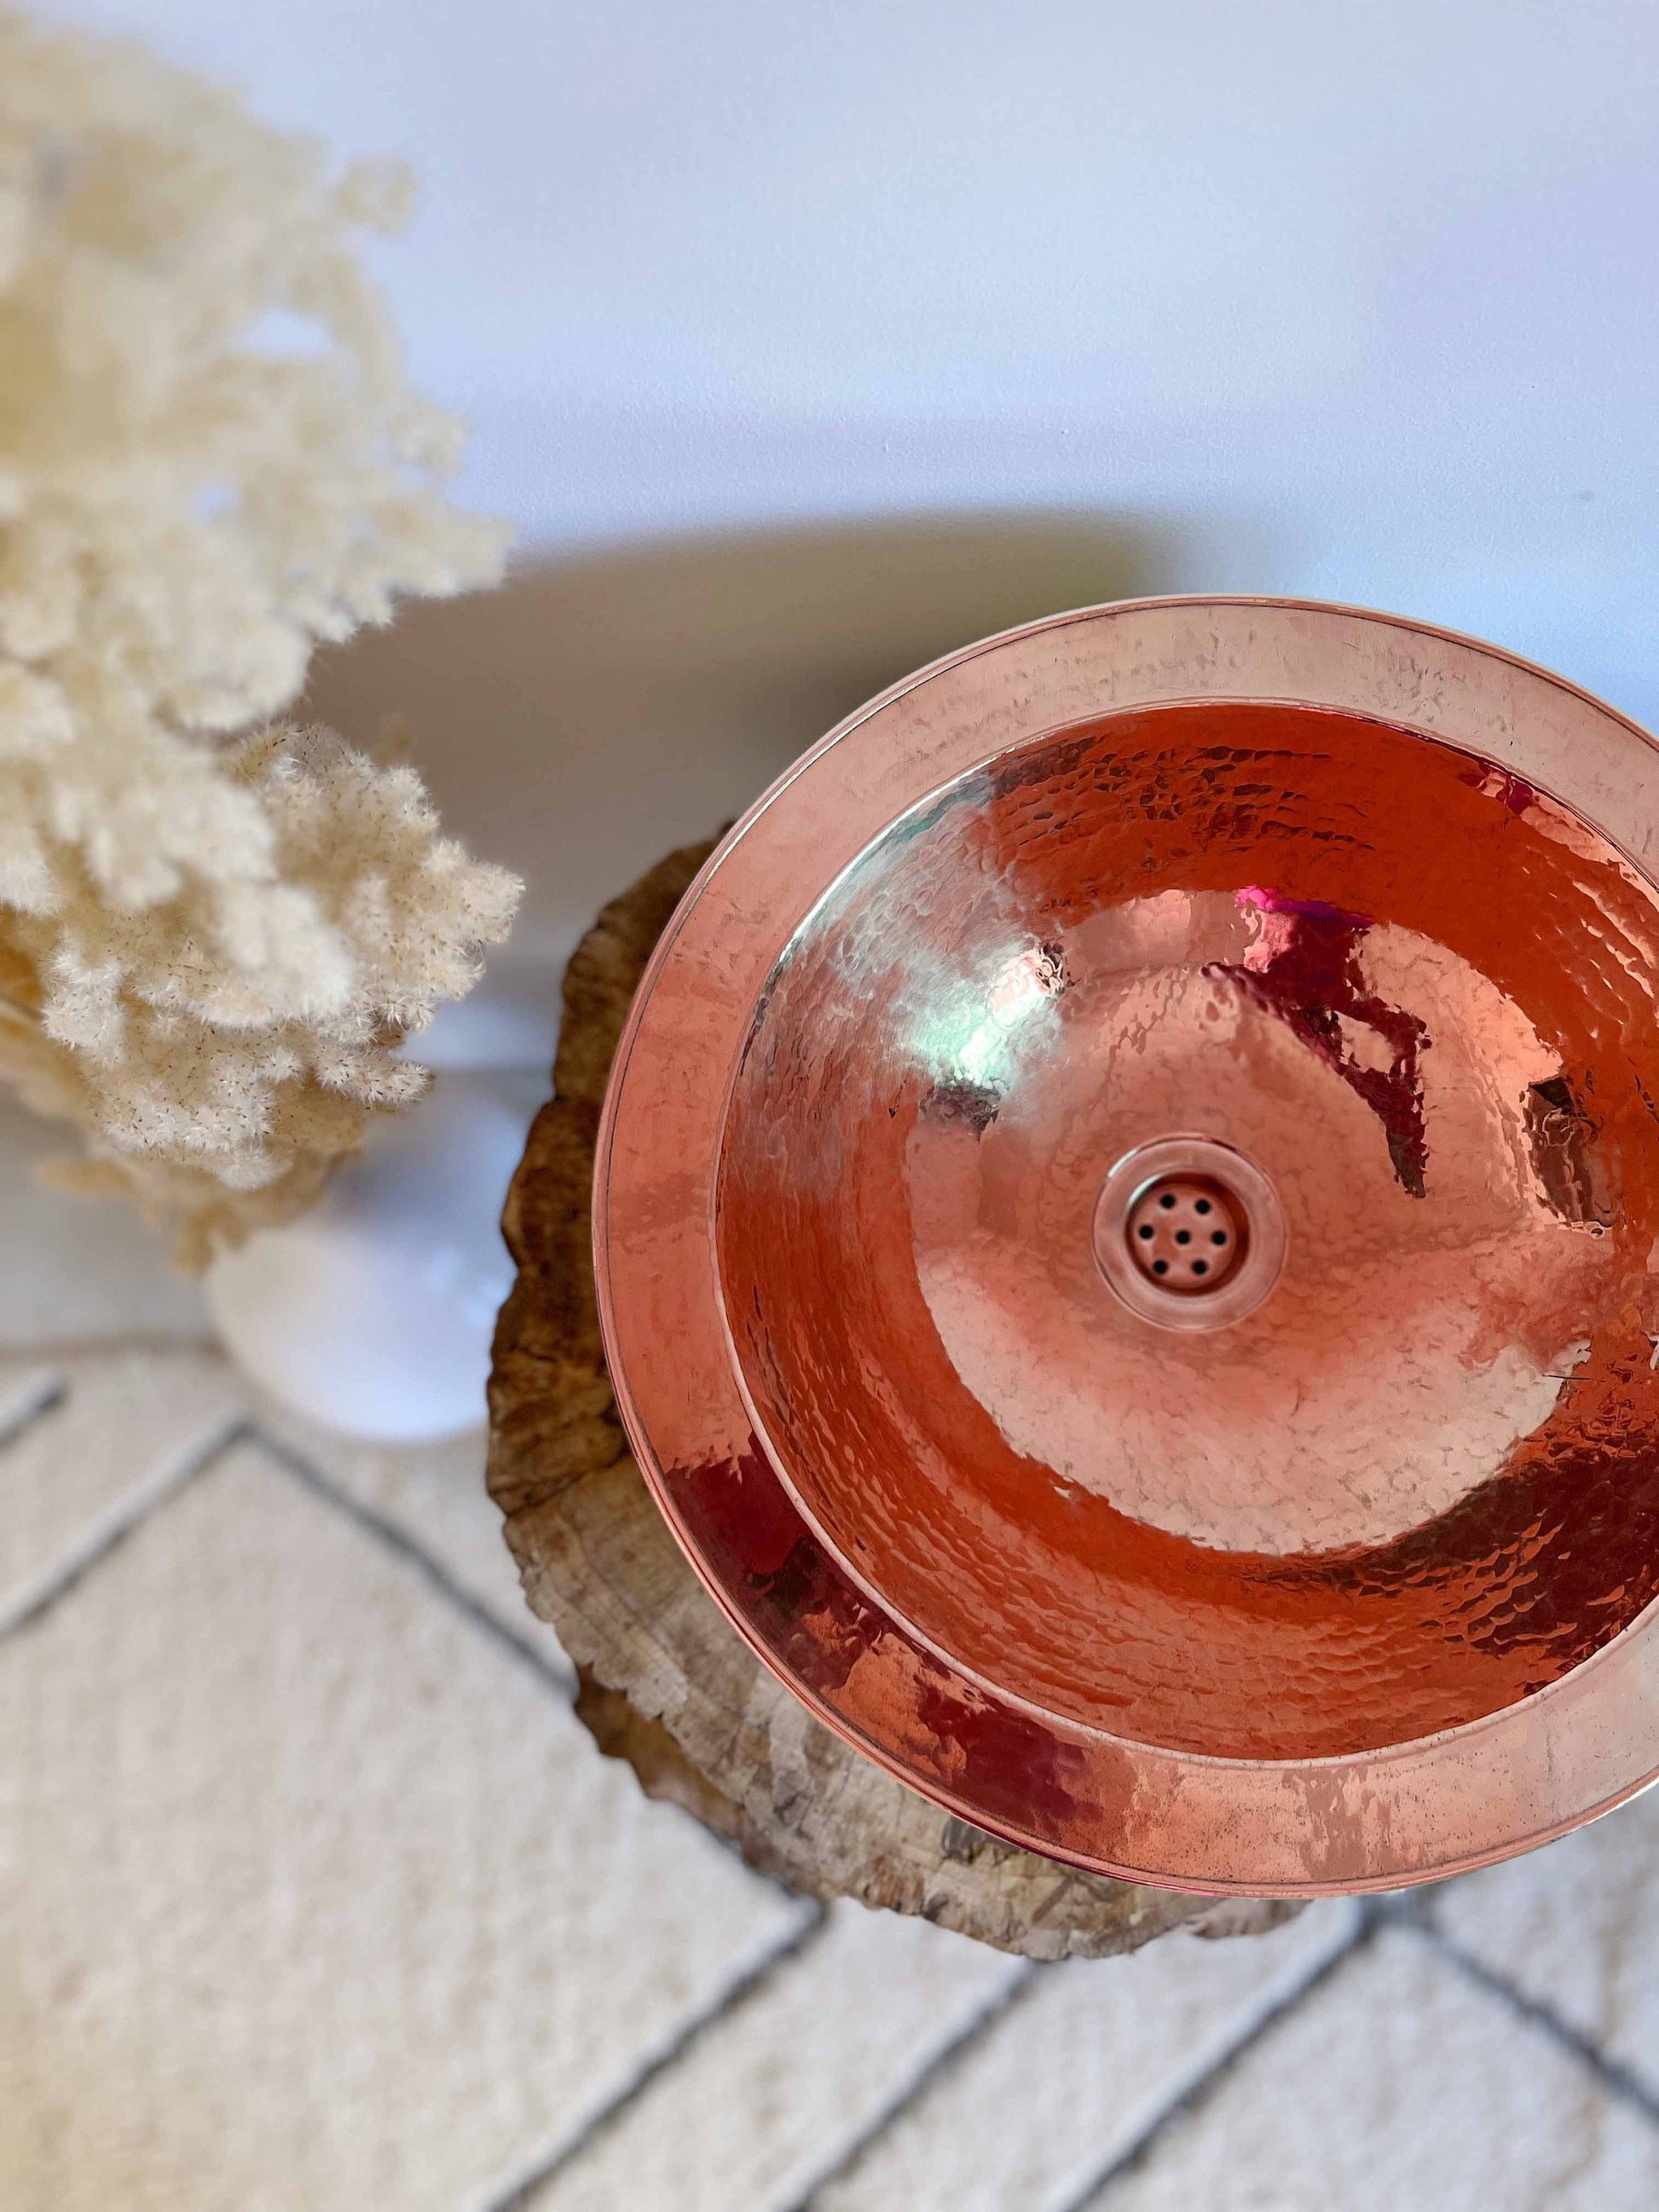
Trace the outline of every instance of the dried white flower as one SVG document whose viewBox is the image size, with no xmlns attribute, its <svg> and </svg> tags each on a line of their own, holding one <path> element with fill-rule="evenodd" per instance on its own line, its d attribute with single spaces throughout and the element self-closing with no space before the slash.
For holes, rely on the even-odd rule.
<svg viewBox="0 0 1659 2212">
<path fill-rule="evenodd" d="M 385 306 L 353 254 L 354 227 L 389 227 L 406 211 L 410 180 L 396 165 L 360 165 L 335 178 L 319 146 L 261 126 L 238 100 L 125 46 L 41 29 L 0 6 L 0 1068 L 36 1107 L 80 1123 L 92 1155 L 78 1180 L 125 1189 L 177 1224 L 187 1261 L 304 1204 L 360 1138 L 367 1115 L 407 1103 L 427 1078 L 391 1049 L 475 980 L 480 948 L 506 933 L 519 886 L 443 837 L 416 775 L 358 756 L 327 733 L 259 728 L 299 694 L 313 644 L 388 618 L 398 592 L 445 593 L 495 580 L 505 545 L 499 528 L 452 510 L 441 488 L 459 447 L 458 426 L 410 394 Z"/>
</svg>

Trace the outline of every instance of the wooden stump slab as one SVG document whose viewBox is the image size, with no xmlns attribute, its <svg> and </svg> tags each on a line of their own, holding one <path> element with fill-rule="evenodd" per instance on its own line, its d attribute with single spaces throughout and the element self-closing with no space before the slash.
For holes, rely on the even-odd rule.
<svg viewBox="0 0 1659 2212">
<path fill-rule="evenodd" d="M 495 1332 L 488 1479 L 532 1608 L 556 1631 L 579 1674 L 577 1711 L 603 1752 L 628 1761 L 647 1794 L 678 1804 L 738 1848 L 750 1865 L 806 1895 L 918 1914 L 1010 1952 L 1042 1960 L 1123 1953 L 1176 1928 L 1213 1935 L 1257 1932 L 1285 1918 L 1293 1905 L 1199 1898 L 1082 1873 L 999 1841 L 933 1806 L 841 1741 L 774 1679 L 720 1613 L 676 1546 L 630 1455 L 605 1371 L 596 1309 L 590 1246 L 590 1196 L 599 1112 L 623 1023 L 652 949 L 710 847 L 676 851 L 602 912 L 568 964 L 552 1098 L 537 1117 L 508 1198 L 503 1226 L 520 1273 Z"/>
</svg>

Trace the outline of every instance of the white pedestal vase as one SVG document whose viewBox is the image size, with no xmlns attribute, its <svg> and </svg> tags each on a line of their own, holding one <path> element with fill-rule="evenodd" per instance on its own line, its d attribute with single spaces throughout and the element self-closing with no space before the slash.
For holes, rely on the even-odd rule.
<svg viewBox="0 0 1659 2212">
<path fill-rule="evenodd" d="M 512 1071 L 448 1068 L 440 1070 L 432 1091 L 416 1108 L 373 1129 L 362 1158 L 341 1171 L 316 1207 L 290 1224 L 261 1231 L 212 1264 L 204 1283 L 211 1316 L 228 1352 L 256 1382 L 302 1416 L 344 1435 L 384 1442 L 428 1442 L 482 1424 L 494 1321 L 514 1277 L 498 1221 L 532 1113 L 547 1090 L 545 1076 Z"/>
</svg>

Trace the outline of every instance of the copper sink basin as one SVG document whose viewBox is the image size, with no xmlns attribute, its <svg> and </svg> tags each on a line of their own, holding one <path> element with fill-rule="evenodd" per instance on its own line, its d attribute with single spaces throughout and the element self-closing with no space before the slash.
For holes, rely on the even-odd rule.
<svg viewBox="0 0 1659 2212">
<path fill-rule="evenodd" d="M 1137 1880 L 1264 1894 L 1393 1887 L 1520 1850 L 1619 1802 L 1659 1770 L 1659 897 L 1646 873 L 1659 804 L 1652 741 L 1602 704 L 1492 647 L 1352 610 L 1237 599 L 1137 603 L 1061 617 L 974 647 L 896 688 L 823 741 L 738 823 L 681 907 L 641 991 L 611 1078 L 596 1179 L 596 1256 L 607 1351 L 629 1435 L 680 1542 L 739 1631 L 824 1721 L 943 1807 L 1026 1847 Z"/>
</svg>

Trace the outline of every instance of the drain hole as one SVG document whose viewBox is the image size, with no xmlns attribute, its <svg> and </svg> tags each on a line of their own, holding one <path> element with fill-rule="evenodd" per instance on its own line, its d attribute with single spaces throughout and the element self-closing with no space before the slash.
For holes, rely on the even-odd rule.
<svg viewBox="0 0 1659 2212">
<path fill-rule="evenodd" d="M 1247 1257 L 1249 1242 L 1249 1223 L 1234 1211 L 1232 1195 L 1215 1181 L 1195 1175 L 1170 1175 L 1142 1188 L 1126 1209 L 1121 1231 L 1135 1272 L 1166 1292 L 1188 1295 L 1218 1291 Z"/>
<path fill-rule="evenodd" d="M 1285 1237 L 1272 1188 L 1255 1168 L 1224 1146 L 1194 1138 L 1176 1138 L 1141 1147 L 1121 1158 L 1100 1188 L 1092 1218 L 1091 1236 L 1095 1259 L 1111 1289 L 1144 1321 L 1176 1330 L 1225 1327 L 1259 1304 L 1278 1272 Z M 1253 1203 L 1263 1209 L 1260 1225 L 1250 1209 Z M 1165 1172 L 1147 1172 L 1167 1161 Z"/>
</svg>

